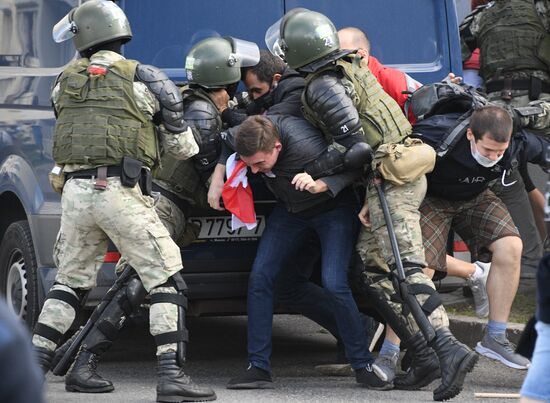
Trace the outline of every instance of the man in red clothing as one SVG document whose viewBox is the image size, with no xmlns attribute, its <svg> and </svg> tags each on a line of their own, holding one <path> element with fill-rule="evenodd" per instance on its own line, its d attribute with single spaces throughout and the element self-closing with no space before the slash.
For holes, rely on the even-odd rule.
<svg viewBox="0 0 550 403">
<path fill-rule="evenodd" d="M 399 70 L 387 67 L 382 64 L 374 57 L 370 55 L 370 43 L 365 33 L 359 29 L 354 27 L 347 27 L 337 31 L 341 49 L 357 49 L 356 53 L 365 59 L 368 59 L 368 67 L 386 92 L 398 103 L 411 123 L 414 123 L 416 119 L 408 109 L 406 103 L 408 96 L 404 91 L 413 91 L 420 87 L 422 84 L 415 80 L 407 74 Z"/>
</svg>

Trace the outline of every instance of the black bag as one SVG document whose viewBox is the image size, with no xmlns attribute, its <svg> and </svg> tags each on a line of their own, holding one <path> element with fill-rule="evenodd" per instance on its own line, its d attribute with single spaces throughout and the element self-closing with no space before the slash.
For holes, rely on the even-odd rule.
<svg viewBox="0 0 550 403">
<path fill-rule="evenodd" d="M 420 138 L 425 143 L 433 147 L 436 152 L 437 158 L 443 158 L 449 152 L 465 133 L 469 125 L 470 118 L 472 111 L 464 113 L 451 113 L 440 115 L 434 115 L 420 121 L 413 125 L 413 132 L 410 137 Z"/>
<path fill-rule="evenodd" d="M 133 158 L 125 156 L 122 160 L 121 179 L 121 183 L 123 186 L 133 188 L 138 182 L 140 180 L 142 167 L 142 162 Z"/>
<path fill-rule="evenodd" d="M 464 84 L 456 84 L 444 81 L 422 86 L 411 94 L 408 101 L 409 106 L 417 120 L 420 121 L 434 115 L 438 115 L 452 113 L 459 113 L 463 114 L 467 112 L 488 104 L 486 97 L 471 86 Z"/>
</svg>

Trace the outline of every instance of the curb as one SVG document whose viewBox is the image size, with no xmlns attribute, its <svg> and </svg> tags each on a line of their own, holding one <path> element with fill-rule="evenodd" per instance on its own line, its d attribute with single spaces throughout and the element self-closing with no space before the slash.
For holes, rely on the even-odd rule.
<svg viewBox="0 0 550 403">
<path fill-rule="evenodd" d="M 450 329 L 453 334 L 458 340 L 472 348 L 481 340 L 484 334 L 487 323 L 487 319 L 478 319 L 478 318 L 461 315 L 449 315 Z M 507 333 L 508 339 L 513 343 L 517 345 L 525 325 L 516 323 L 509 323 Z"/>
</svg>

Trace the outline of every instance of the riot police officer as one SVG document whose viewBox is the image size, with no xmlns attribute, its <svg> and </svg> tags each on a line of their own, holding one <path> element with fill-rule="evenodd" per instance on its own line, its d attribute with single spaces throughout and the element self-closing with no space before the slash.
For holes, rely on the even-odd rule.
<svg viewBox="0 0 550 403">
<path fill-rule="evenodd" d="M 181 90 L 184 101 L 184 116 L 187 121 L 194 125 L 201 136 L 201 149 L 194 159 L 196 168 L 205 182 L 209 179 L 221 153 L 220 132 L 225 128 L 220 114 L 227 108 L 229 99 L 232 99 L 235 95 L 238 84 L 241 79 L 241 68 L 253 66 L 259 62 L 260 56 L 258 46 L 254 43 L 231 37 L 211 37 L 203 40 L 195 45 L 187 55 L 185 65 L 189 84 Z"/>
<path fill-rule="evenodd" d="M 34 331 L 33 342 L 41 366 L 46 372 L 51 364 L 54 349 L 73 322 L 86 291 L 95 285 L 96 276 L 110 238 L 137 273 L 113 298 L 96 324 L 103 332 L 116 331 L 126 317 L 142 300 L 146 291 L 151 295 L 150 330 L 157 344 L 158 369 L 157 402 L 213 400 L 217 397 L 210 388 L 198 386 L 183 371 L 182 351 L 187 339 L 187 332 L 181 322 L 186 303 L 185 284 L 179 272 L 182 268 L 180 251 L 154 210 L 154 201 L 150 194 L 150 173 L 159 163 L 159 141 L 163 146 L 163 150 L 180 159 L 189 158 L 199 151 L 192 131 L 183 118 L 182 99 L 177 87 L 157 68 L 126 59 L 120 53 L 121 45 L 131 39 L 132 35 L 128 21 L 122 10 L 112 2 L 92 0 L 70 11 L 53 29 L 54 39 L 59 42 L 72 38 L 81 57 L 70 64 L 57 79 L 52 95 L 57 120 L 54 132 L 53 156 L 58 167 L 62 167 L 65 181 L 62 191 L 62 210 L 61 225 L 54 249 L 54 259 L 58 268 L 55 283 L 48 295 Z M 94 372 L 98 355 L 104 347 L 100 342 L 94 350 L 83 346 L 78 358 Z M 114 389 L 110 382 L 98 376 L 95 380 L 96 391 L 108 392 Z M 76 382 L 67 385 L 67 390 L 80 391 L 80 385 Z"/>
<path fill-rule="evenodd" d="M 460 25 L 461 48 L 463 61 L 468 60 L 475 49 L 479 48 L 480 65 L 479 72 L 484 81 L 483 87 L 490 102 L 503 107 L 523 107 L 545 101 L 550 101 L 550 0 L 496 0 L 476 8 Z M 538 265 L 538 261 L 542 257 L 543 243 L 546 233 L 543 214 L 544 206 L 544 197 L 531 180 L 527 166 L 522 166 L 520 170 L 510 172 L 505 181 L 497 182 L 491 189 L 503 200 L 520 232 L 523 241 L 522 264 L 522 271 L 530 267 L 533 271 Z M 549 128 L 545 127 L 544 134 L 549 135 Z"/>
<path fill-rule="evenodd" d="M 386 194 L 401 256 L 407 279 L 400 287 L 407 287 L 409 294 L 415 295 L 418 304 L 422 305 L 436 336 L 428 341 L 438 357 L 427 347 L 425 339 L 407 306 L 395 301 L 404 296 L 395 293 L 386 264 L 395 269 L 396 263 L 393 256 L 381 207 L 372 183 L 368 186 L 365 203 L 359 218 L 370 227 L 362 227 L 357 247 L 366 266 L 365 279 L 367 294 L 379 311 L 408 347 L 421 357 L 421 363 L 408 374 L 403 386 L 410 388 L 423 386 L 437 377 L 439 364 L 441 368 L 442 383 L 434 392 L 434 400 L 447 400 L 459 393 L 466 373 L 471 371 L 478 357 L 466 346 L 458 342 L 448 329 L 448 318 L 431 281 L 421 270 L 426 264 L 423 250 L 418 208 L 426 192 L 426 177 L 420 172 L 416 177 L 392 182 L 386 181 Z M 266 31 L 266 44 L 272 52 L 283 57 L 288 64 L 306 77 L 306 87 L 302 96 L 304 115 L 324 132 L 327 137 L 335 142 L 334 147 L 345 149 L 345 153 L 354 153 L 366 141 L 375 151 L 384 145 L 387 151 L 394 145 L 408 147 L 411 127 L 396 102 L 385 93 L 360 57 L 340 48 L 337 32 L 332 22 L 322 14 L 305 9 L 293 9 Z M 370 388 L 387 389 L 393 387 L 397 353 L 379 357 L 373 366 L 356 372 L 356 379 Z M 322 167 L 321 161 L 317 159 L 315 167 L 306 168 L 307 173 Z"/>
<path fill-rule="evenodd" d="M 152 189 L 161 194 L 155 205 L 155 210 L 174 241 L 179 245 L 186 246 L 193 238 L 192 231 L 186 231 L 185 215 L 190 204 L 206 207 L 206 183 L 212 171 L 212 166 L 219 153 L 218 135 L 222 128 L 221 120 L 216 106 L 209 95 L 209 91 L 226 90 L 227 87 L 239 81 L 241 64 L 257 63 L 259 52 L 255 44 L 233 38 L 208 38 L 193 47 L 187 57 L 197 61 L 187 63 L 188 66 L 196 65 L 194 72 L 188 73 L 190 85 L 182 88 L 184 119 L 194 129 L 199 147 L 199 152 L 190 159 L 180 160 L 169 154 L 162 156 L 162 167 L 155 171 Z M 69 389 L 76 389 L 81 392 L 97 392 L 112 384 L 103 378 L 83 360 L 81 352 L 78 356 L 66 379 L 66 383 Z M 120 326 L 106 332 L 102 326 L 96 326 L 81 342 L 85 347 L 82 351 L 88 350 L 95 351 L 96 357 L 107 350 L 112 343 Z M 127 262 L 122 258 L 117 271 L 121 271 Z M 231 58 L 235 58 L 237 62 L 230 62 Z"/>
</svg>

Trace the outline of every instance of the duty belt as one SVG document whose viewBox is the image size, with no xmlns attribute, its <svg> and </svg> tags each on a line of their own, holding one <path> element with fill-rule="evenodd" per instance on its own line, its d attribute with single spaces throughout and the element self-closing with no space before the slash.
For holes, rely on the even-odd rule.
<svg viewBox="0 0 550 403">
<path fill-rule="evenodd" d="M 511 90 L 528 90 L 530 100 L 537 100 L 541 93 L 550 93 L 550 83 L 541 80 L 535 77 L 531 77 L 531 79 L 518 79 L 506 78 L 502 80 L 496 80 L 486 83 L 485 87 L 487 93 L 499 92 L 500 90 L 503 99 L 511 99 Z"/>
<path fill-rule="evenodd" d="M 89 179 L 98 177 L 98 167 L 93 169 L 83 170 L 71 172 L 66 172 L 66 180 L 73 178 L 80 179 Z M 120 177 L 121 173 L 121 169 L 120 166 L 107 166 L 107 172 L 106 177 Z"/>
</svg>

